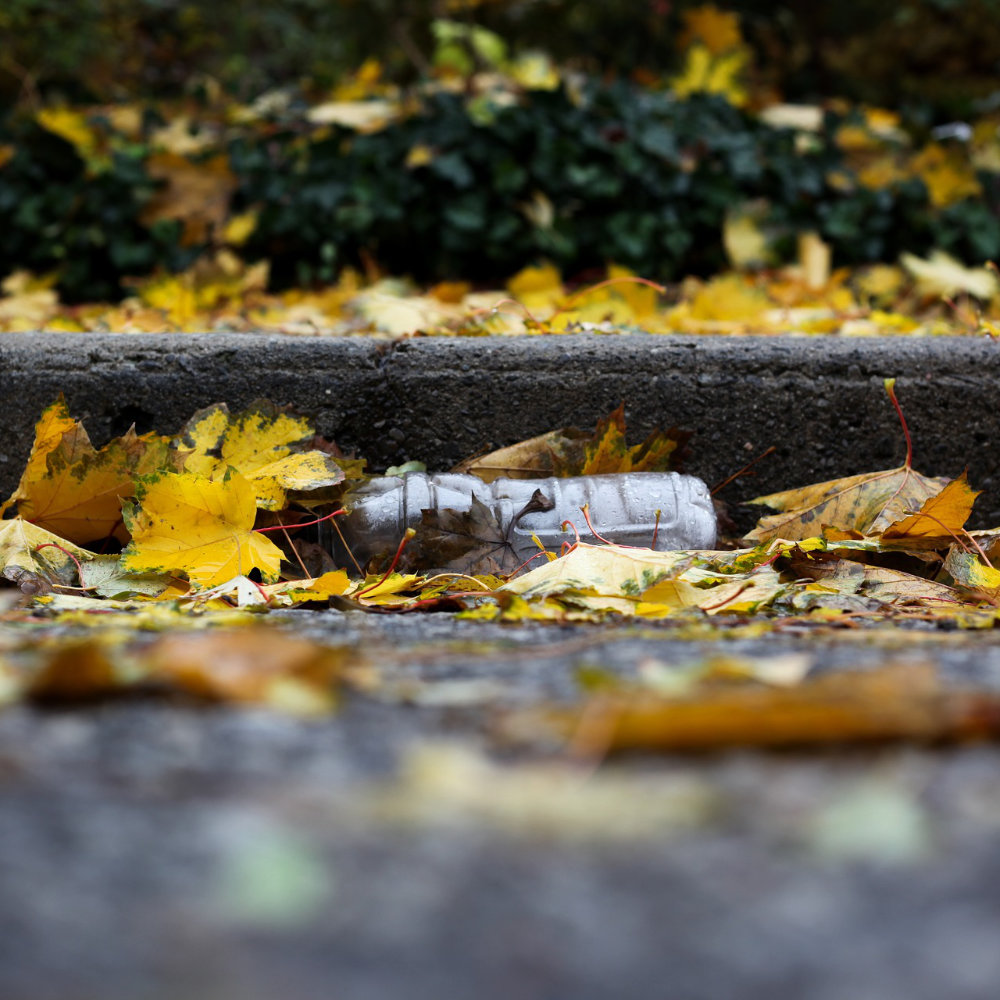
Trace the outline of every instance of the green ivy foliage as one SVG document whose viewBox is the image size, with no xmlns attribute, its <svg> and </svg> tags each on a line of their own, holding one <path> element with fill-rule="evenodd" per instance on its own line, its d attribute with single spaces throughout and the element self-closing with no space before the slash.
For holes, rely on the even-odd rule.
<svg viewBox="0 0 1000 1000">
<path fill-rule="evenodd" d="M 342 268 L 374 259 L 383 270 L 427 281 L 461 278 L 493 283 L 540 259 L 550 260 L 569 276 L 614 262 L 661 281 L 725 268 L 722 232 L 727 211 L 744 202 L 763 198 L 769 206 L 768 222 L 784 236 L 789 256 L 796 232 L 814 229 L 833 246 L 835 264 L 894 260 L 902 250 L 921 253 L 937 247 L 975 264 L 1000 255 L 1000 191 L 992 174 L 980 177 L 987 196 L 936 210 L 919 178 L 874 191 L 855 183 L 833 136 L 840 120 L 828 114 L 823 131 L 806 144 L 792 130 L 772 128 L 720 98 L 701 95 L 684 100 L 626 84 L 591 81 L 580 94 L 559 90 L 530 92 L 516 103 L 491 108 L 448 93 L 426 98 L 422 111 L 374 133 L 360 134 L 341 127 L 318 129 L 293 113 L 229 133 L 220 141 L 238 182 L 231 210 L 258 209 L 257 228 L 240 252 L 250 259 L 269 259 L 274 287 L 331 281 Z M 150 152 L 142 143 L 118 144 L 104 170 L 90 172 L 70 144 L 27 119 L 12 118 L 0 130 L 0 141 L 16 151 L 0 168 L 0 275 L 21 267 L 40 273 L 58 269 L 60 292 L 67 302 L 120 297 L 126 278 L 187 266 L 205 246 L 182 246 L 180 223 L 141 224 L 142 208 L 157 188 L 146 167 Z M 408 159 L 415 148 L 429 150 L 427 162 L 415 166 Z"/>
</svg>

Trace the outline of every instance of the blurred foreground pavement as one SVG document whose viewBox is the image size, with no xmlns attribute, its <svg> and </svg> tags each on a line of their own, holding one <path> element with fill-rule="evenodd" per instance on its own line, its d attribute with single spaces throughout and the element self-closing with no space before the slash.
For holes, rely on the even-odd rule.
<svg viewBox="0 0 1000 1000">
<path fill-rule="evenodd" d="M 784 636 L 710 644 L 676 640 L 666 631 L 631 627 L 491 625 L 436 616 L 402 618 L 295 611 L 295 632 L 361 644 L 381 675 L 371 694 L 349 694 L 339 714 L 314 722 L 262 711 L 132 700 L 62 709 L 15 707 L 0 713 L 0 992 L 4 1000 L 244 1000 L 510 998 L 664 997 L 695 1000 L 735 997 L 768 1000 L 985 1000 L 996 995 L 1000 964 L 1000 747 L 988 745 L 619 757 L 598 765 L 568 761 L 550 748 L 510 748 L 495 738 L 497 707 L 578 699 L 580 668 L 621 673 L 694 663 L 717 653 L 739 657 L 806 656 L 813 670 L 869 669 L 887 662 L 931 661 L 947 679 L 982 689 L 1000 689 L 1000 641 L 988 634 L 902 633 L 880 643 L 854 633 L 822 640 Z"/>
</svg>

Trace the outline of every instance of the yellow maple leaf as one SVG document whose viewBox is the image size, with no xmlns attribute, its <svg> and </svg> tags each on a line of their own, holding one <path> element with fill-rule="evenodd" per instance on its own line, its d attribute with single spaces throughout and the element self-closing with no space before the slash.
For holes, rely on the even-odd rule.
<svg viewBox="0 0 1000 1000">
<path fill-rule="evenodd" d="M 256 513 L 256 496 L 252 484 L 238 473 L 231 472 L 224 479 L 212 480 L 190 473 L 168 473 L 146 477 L 136 483 L 136 504 L 125 504 L 122 513 L 133 540 L 122 554 L 122 566 L 129 572 L 185 573 L 194 585 L 203 588 L 215 586 L 257 568 L 267 582 L 276 580 L 282 556 L 281 550 L 262 534 L 253 530 Z"/>
<path fill-rule="evenodd" d="M 210 315 L 212 311 L 229 307 L 230 314 L 220 317 L 231 321 L 234 313 L 246 310 L 250 304 L 260 304 L 268 281 L 269 265 L 266 260 L 248 266 L 232 251 L 225 248 L 201 257 L 187 271 L 178 274 L 158 273 L 146 278 L 127 282 L 136 290 L 137 298 L 128 300 L 122 305 L 132 313 L 129 319 L 142 318 L 141 305 L 160 311 L 162 315 L 154 317 L 154 329 L 163 327 L 164 318 L 179 331 L 203 330 L 219 317 Z M 111 312 L 102 317 L 111 328 L 121 329 L 122 321 Z"/>
<path fill-rule="evenodd" d="M 626 440 L 626 424 L 623 403 L 618 408 L 597 424 L 593 437 L 584 445 L 582 465 L 576 469 L 571 456 L 567 464 L 556 456 L 554 466 L 557 475 L 590 475 L 635 472 L 662 472 L 671 468 L 677 448 L 685 442 L 687 436 L 673 428 L 667 431 L 655 430 L 640 444 L 629 447 Z"/>
<path fill-rule="evenodd" d="M 661 286 L 639 277 L 628 268 L 613 264 L 608 267 L 607 279 L 581 289 L 565 299 L 551 319 L 552 329 L 564 329 L 572 323 L 589 322 L 593 323 L 610 322 L 619 325 L 643 323 L 648 328 L 656 310 L 658 294 L 666 290 Z"/>
<path fill-rule="evenodd" d="M 184 331 L 196 324 L 199 313 L 196 292 L 183 275 L 157 274 L 143 281 L 138 285 L 139 299 L 142 303 L 162 312 L 162 316 L 155 317 L 154 324 L 162 328 L 165 320 L 177 330 Z M 112 328 L 119 328 L 116 323 Z"/>
<path fill-rule="evenodd" d="M 120 511 L 121 499 L 132 493 L 134 461 L 142 444 L 133 431 L 127 438 L 110 443 L 99 451 L 78 448 L 78 435 L 70 434 L 48 458 L 46 473 L 43 477 L 27 483 L 18 491 L 17 508 L 22 516 L 65 537 L 78 542 L 94 541 L 114 534 L 122 541 L 125 537 Z"/>
<path fill-rule="evenodd" d="M 407 592 L 417 589 L 425 578 L 417 574 L 409 574 L 394 572 L 383 578 L 367 578 L 357 584 L 347 595 L 364 605 L 390 606 L 406 604 L 413 599 Z"/>
<path fill-rule="evenodd" d="M 189 451 L 184 460 L 185 471 L 212 478 L 224 475 L 232 467 L 245 476 L 252 475 L 256 470 L 284 458 L 300 448 L 314 436 L 314 428 L 308 420 L 285 413 L 266 400 L 259 400 L 243 411 L 231 415 L 226 404 L 216 404 L 198 411 L 187 423 L 178 438 L 181 447 Z"/>
<path fill-rule="evenodd" d="M 580 475 L 591 475 L 631 471 L 631 459 L 625 437 L 624 403 L 615 411 L 597 425 L 593 441 L 585 446 L 585 458 Z"/>
<path fill-rule="evenodd" d="M 691 319 L 704 323 L 750 323 L 761 318 L 763 314 L 771 305 L 765 294 L 739 274 L 727 274 L 715 277 L 698 290 L 691 302 L 689 312 Z"/>
<path fill-rule="evenodd" d="M 262 588 L 268 597 L 270 606 L 290 606 L 302 603 L 326 600 L 330 597 L 343 595 L 353 584 L 345 570 L 334 570 L 326 573 L 317 578 L 305 579 L 271 585 Z"/>
<path fill-rule="evenodd" d="M 508 281 L 507 288 L 511 295 L 519 301 L 532 313 L 546 313 L 557 307 L 564 297 L 565 293 L 558 269 L 552 263 L 524 268 Z"/>
<path fill-rule="evenodd" d="M 135 477 L 173 466 L 174 460 L 166 439 L 155 434 L 139 436 L 131 429 L 99 450 L 94 449 L 83 425 L 69 416 L 64 398 L 60 398 L 43 413 L 36 429 L 36 440 L 18 488 L 0 511 L 15 503 L 19 514 L 31 522 L 74 542 L 85 543 L 113 535 L 120 541 L 127 541 L 120 508 L 121 499 L 132 494 Z"/>
<path fill-rule="evenodd" d="M 645 592 L 650 594 L 653 602 L 676 610 L 682 607 L 694 607 L 707 593 L 680 580 L 667 596 L 666 589 L 650 590 L 660 579 L 675 575 L 690 558 L 690 554 L 681 552 L 663 552 L 617 545 L 592 545 L 580 543 L 560 558 L 542 565 L 504 584 L 498 593 L 514 593 L 530 600 L 568 594 L 573 596 L 574 604 L 581 604 L 592 610 L 612 610 L 627 614 L 636 614 L 638 600 Z"/>
<path fill-rule="evenodd" d="M 635 318 L 641 319 L 650 315 L 655 312 L 657 306 L 659 291 L 650 285 L 628 280 L 636 277 L 636 273 L 623 266 L 612 264 L 607 269 L 608 279 L 617 282 L 614 286 L 614 294 L 623 298 L 630 308 Z"/>
<path fill-rule="evenodd" d="M 345 474 L 335 459 L 323 452 L 314 450 L 301 454 L 291 454 L 254 470 L 247 477 L 255 489 L 258 507 L 268 510 L 280 510 L 285 506 L 287 491 L 309 491 L 336 485 L 344 480 Z"/>
</svg>

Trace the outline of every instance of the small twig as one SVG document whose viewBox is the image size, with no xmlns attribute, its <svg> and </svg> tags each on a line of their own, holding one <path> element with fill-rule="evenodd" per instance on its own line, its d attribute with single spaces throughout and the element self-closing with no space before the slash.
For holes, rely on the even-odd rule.
<svg viewBox="0 0 1000 1000">
<path fill-rule="evenodd" d="M 475 310 L 471 315 L 483 315 L 487 313 L 497 313 L 501 311 L 500 307 L 504 305 L 512 305 L 516 306 L 522 310 L 531 322 L 540 325 L 540 322 L 524 304 L 517 299 L 508 297 L 497 301 L 493 306 L 488 309 Z"/>
<path fill-rule="evenodd" d="M 350 559 L 360 576 L 364 577 L 364 571 L 358 562 L 341 529 L 338 522 L 335 519 L 330 522 L 338 535 L 342 544 L 347 552 Z"/>
<path fill-rule="evenodd" d="M 579 531 L 573 522 L 569 520 L 564 520 L 560 526 L 563 531 L 571 528 L 576 537 L 574 543 L 572 543 L 573 547 L 579 544 L 581 540 Z M 565 545 L 570 543 L 562 543 Z"/>
<path fill-rule="evenodd" d="M 740 469 L 726 478 L 711 489 L 710 495 L 714 496 L 720 491 L 740 477 L 750 473 L 753 466 L 763 459 L 776 451 L 776 447 L 772 445 Z"/>
<path fill-rule="evenodd" d="M 257 528 L 252 530 L 262 533 L 281 530 L 285 530 L 288 528 L 296 528 L 312 526 L 332 519 L 339 515 L 348 513 L 345 508 L 341 508 L 323 517 L 310 521 L 296 523 L 287 525 L 282 523 L 276 525 Z"/>
<path fill-rule="evenodd" d="M 294 555 L 302 570 L 305 578 L 309 578 L 310 574 L 302 559 L 300 554 L 297 549 L 287 530 L 283 526 L 283 533 L 289 547 Z"/>
<path fill-rule="evenodd" d="M 523 569 L 536 559 L 544 555 L 548 555 L 547 550 L 542 549 L 530 557 L 518 566 L 505 577 L 509 580 L 520 573 Z M 561 552 L 560 554 L 566 554 Z"/>
</svg>

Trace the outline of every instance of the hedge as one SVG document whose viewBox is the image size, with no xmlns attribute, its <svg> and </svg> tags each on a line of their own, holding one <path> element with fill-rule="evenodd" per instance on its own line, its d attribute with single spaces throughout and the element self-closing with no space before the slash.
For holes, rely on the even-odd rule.
<svg viewBox="0 0 1000 1000">
<path fill-rule="evenodd" d="M 838 265 L 891 260 L 904 250 L 921 253 L 938 247 L 972 263 L 1000 256 L 1000 174 L 980 170 L 974 178 L 981 195 L 935 205 L 925 178 L 903 172 L 881 188 L 862 184 L 859 167 L 837 136 L 848 118 L 828 112 L 815 134 L 775 127 L 713 95 L 685 98 L 628 84 L 592 81 L 525 93 L 512 103 L 494 104 L 440 91 L 424 97 L 418 110 L 377 131 L 363 134 L 343 126 L 311 124 L 305 107 L 292 106 L 244 125 L 216 122 L 211 143 L 180 158 L 208 172 L 222 165 L 231 180 L 223 215 L 254 211 L 257 223 L 239 251 L 249 259 L 269 259 L 275 287 L 331 280 L 342 267 L 366 264 L 426 281 L 460 278 L 488 282 L 503 279 L 533 261 L 548 259 L 572 276 L 612 261 L 660 281 L 717 271 L 727 264 L 721 236 L 727 213 L 746 202 L 763 204 L 779 257 L 790 254 L 797 232 L 813 229 L 832 245 Z M 124 133 L 100 109 L 89 115 L 90 148 L 61 136 L 35 118 L 12 116 L 0 127 L 0 274 L 23 268 L 35 273 L 58 272 L 58 288 L 66 301 L 112 299 L 124 294 L 129 277 L 188 266 L 201 251 L 225 240 L 219 217 L 197 227 L 149 211 L 159 189 L 154 112 L 147 113 L 138 132 Z"/>
</svg>

